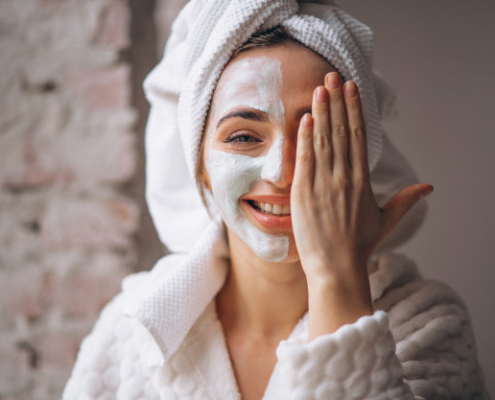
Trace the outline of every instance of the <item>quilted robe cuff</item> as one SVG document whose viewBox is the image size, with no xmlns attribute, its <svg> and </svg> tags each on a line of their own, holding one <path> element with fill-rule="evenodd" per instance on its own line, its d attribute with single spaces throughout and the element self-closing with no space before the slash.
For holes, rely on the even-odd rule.
<svg viewBox="0 0 495 400">
<path fill-rule="evenodd" d="M 304 335 L 293 337 L 280 343 L 277 349 L 277 357 L 292 399 L 318 400 L 383 399 L 415 399 L 409 387 L 402 379 L 402 366 L 395 353 L 395 342 L 390 331 L 388 316 L 384 311 L 377 311 L 371 316 L 363 316 L 353 324 L 343 326 L 333 333 L 321 336 L 308 343 Z"/>
</svg>

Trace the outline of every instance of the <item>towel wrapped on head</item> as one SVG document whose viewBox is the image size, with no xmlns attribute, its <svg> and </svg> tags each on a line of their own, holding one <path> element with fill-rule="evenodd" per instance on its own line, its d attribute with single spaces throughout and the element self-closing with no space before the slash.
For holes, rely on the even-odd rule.
<svg viewBox="0 0 495 400">
<path fill-rule="evenodd" d="M 379 204 L 383 204 L 404 187 L 418 182 L 411 166 L 384 135 L 381 124 L 383 114 L 392 112 L 395 95 L 393 89 L 372 69 L 373 32 L 367 26 L 354 19 L 337 6 L 334 1 L 258 0 L 191 0 L 182 11 L 172 26 L 172 32 L 162 60 L 146 79 L 144 89 L 151 106 L 146 135 L 147 171 L 147 184 L 146 195 L 151 214 L 161 240 L 171 252 L 187 253 L 211 221 L 199 194 L 195 180 L 195 169 L 210 103 L 219 77 L 235 51 L 253 35 L 282 24 L 296 40 L 314 51 L 331 63 L 345 79 L 355 81 L 361 92 L 367 128 L 368 156 L 373 188 Z M 418 228 L 425 216 L 426 204 L 421 200 L 399 224 L 381 248 L 394 246 L 407 240 Z"/>
</svg>

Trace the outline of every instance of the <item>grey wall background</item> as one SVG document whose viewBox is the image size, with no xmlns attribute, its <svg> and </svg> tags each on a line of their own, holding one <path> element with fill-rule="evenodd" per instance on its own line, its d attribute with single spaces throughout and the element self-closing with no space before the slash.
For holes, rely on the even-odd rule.
<svg viewBox="0 0 495 400">
<path fill-rule="evenodd" d="M 372 1 L 342 0 L 338 3 L 353 16 L 371 26 L 375 33 L 375 65 L 398 91 L 399 117 L 385 126 L 393 141 L 414 165 L 421 180 L 433 184 L 436 190 L 429 198 L 429 213 L 426 222 L 415 238 L 401 249 L 416 260 L 425 277 L 444 281 L 456 289 L 464 299 L 472 317 L 479 355 L 490 393 L 495 395 L 495 343 L 493 339 L 495 299 L 494 283 L 495 279 L 495 164 L 494 160 L 495 138 L 495 80 L 494 76 L 495 54 L 495 1 L 415 0 L 376 0 Z"/>
</svg>

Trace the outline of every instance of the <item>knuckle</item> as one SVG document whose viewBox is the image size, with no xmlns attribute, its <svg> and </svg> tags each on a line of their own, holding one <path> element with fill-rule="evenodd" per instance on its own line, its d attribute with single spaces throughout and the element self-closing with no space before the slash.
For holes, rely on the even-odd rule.
<svg viewBox="0 0 495 400">
<path fill-rule="evenodd" d="M 308 150 L 301 150 L 299 154 L 298 155 L 298 162 L 304 164 L 311 162 L 312 156 L 310 151 Z"/>
<path fill-rule="evenodd" d="M 338 187 L 342 190 L 347 191 L 351 186 L 351 182 L 346 175 L 342 173 L 343 174 L 337 174 L 335 177 L 335 182 Z"/>
<path fill-rule="evenodd" d="M 347 136 L 347 128 L 345 124 L 343 123 L 334 123 L 336 124 L 332 124 L 332 135 L 339 138 L 346 138 Z"/>
<path fill-rule="evenodd" d="M 319 133 L 314 135 L 314 143 L 316 148 L 325 149 L 329 148 L 331 143 L 330 140 L 329 135 Z"/>
<path fill-rule="evenodd" d="M 312 108 L 312 112 L 313 116 L 317 116 L 322 117 L 326 116 L 328 113 L 328 105 L 325 103 L 315 103 Z"/>
<path fill-rule="evenodd" d="M 353 138 L 354 138 L 361 141 L 366 141 L 366 132 L 363 126 L 360 125 L 353 127 L 351 130 Z"/>
</svg>

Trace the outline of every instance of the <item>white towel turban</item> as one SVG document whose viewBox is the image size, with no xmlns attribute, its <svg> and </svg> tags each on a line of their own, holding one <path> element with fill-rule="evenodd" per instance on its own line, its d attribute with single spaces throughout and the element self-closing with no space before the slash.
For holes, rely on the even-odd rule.
<svg viewBox="0 0 495 400">
<path fill-rule="evenodd" d="M 280 25 L 285 26 L 293 37 L 328 60 L 346 80 L 354 80 L 358 85 L 363 101 L 367 127 L 369 161 L 374 192 L 380 204 L 399 189 L 417 182 L 414 172 L 407 162 L 385 137 L 381 127 L 382 114 L 392 108 L 394 93 L 386 82 L 372 71 L 372 31 L 337 7 L 333 1 L 257 0 L 192 0 L 184 8 L 174 23 L 162 60 L 145 80 L 144 89 L 151 106 L 146 135 L 147 169 L 147 199 L 151 214 L 161 240 L 171 252 L 187 253 L 211 221 L 200 197 L 194 177 L 196 163 L 211 99 L 218 79 L 234 51 L 255 33 Z M 400 242 L 410 237 L 423 219 L 425 208 L 423 203 L 408 218 L 409 222 L 399 229 Z"/>
</svg>

